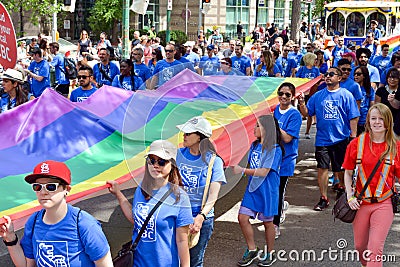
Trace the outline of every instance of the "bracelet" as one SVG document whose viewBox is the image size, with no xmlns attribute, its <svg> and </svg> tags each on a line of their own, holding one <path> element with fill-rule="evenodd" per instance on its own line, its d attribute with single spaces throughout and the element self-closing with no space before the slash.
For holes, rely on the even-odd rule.
<svg viewBox="0 0 400 267">
<path fill-rule="evenodd" d="M 354 199 L 356 198 L 354 196 L 352 197 L 348 200 L 348 204 L 349 203 Z"/>
<path fill-rule="evenodd" d="M 243 176 L 245 172 L 245 169 L 247 168 L 242 168 L 241 176 Z"/>
<path fill-rule="evenodd" d="M 14 241 L 8 242 L 3 239 L 4 244 L 7 246 L 13 246 L 17 244 L 18 242 L 18 237 L 15 233 L 16 239 Z"/>
<path fill-rule="evenodd" d="M 203 216 L 204 220 L 208 220 L 207 219 L 206 215 L 202 212 L 200 212 L 199 215 Z"/>
</svg>

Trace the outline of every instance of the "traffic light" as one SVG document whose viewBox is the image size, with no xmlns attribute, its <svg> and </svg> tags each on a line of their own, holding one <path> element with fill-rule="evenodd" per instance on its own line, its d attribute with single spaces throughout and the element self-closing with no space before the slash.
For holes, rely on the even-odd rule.
<svg viewBox="0 0 400 267">
<path fill-rule="evenodd" d="M 204 0 L 201 2 L 206 3 L 210 3 L 212 1 L 210 0 Z"/>
</svg>

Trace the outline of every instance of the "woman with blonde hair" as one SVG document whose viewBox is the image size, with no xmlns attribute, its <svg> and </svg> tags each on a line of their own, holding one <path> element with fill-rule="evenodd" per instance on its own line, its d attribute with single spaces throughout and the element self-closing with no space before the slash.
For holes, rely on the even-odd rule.
<svg viewBox="0 0 400 267">
<path fill-rule="evenodd" d="M 349 205 L 353 210 L 358 210 L 353 222 L 354 243 L 359 255 L 363 255 L 360 259 L 363 266 L 374 267 L 382 266 L 382 261 L 376 260 L 382 258 L 383 250 L 385 241 L 394 218 L 394 214 L 391 199 L 393 192 L 395 181 L 395 177 L 399 177 L 400 173 L 400 157 L 398 153 L 400 142 L 396 140 L 393 128 L 393 118 L 390 109 L 385 105 L 381 103 L 377 103 L 370 108 L 367 115 L 365 127 L 365 132 L 350 142 L 347 148 L 343 166 L 345 170 L 345 180 L 346 192 Z M 360 194 L 375 166 L 378 166 L 376 171 L 363 195 Z M 359 172 L 355 181 L 353 179 L 353 171 L 357 164 Z"/>
<path fill-rule="evenodd" d="M 276 65 L 272 55 L 270 51 L 266 50 L 264 50 L 261 55 L 260 58 L 261 62 L 258 66 L 257 64 L 256 70 L 254 74 L 255 77 L 281 77 L 281 74 L 278 66 Z"/>
<path fill-rule="evenodd" d="M 79 52 L 79 56 L 81 56 L 85 58 L 87 55 L 91 53 L 92 43 L 88 36 L 88 34 L 86 30 L 82 30 L 80 34 L 80 39 L 79 39 L 77 51 Z"/>
<path fill-rule="evenodd" d="M 303 57 L 304 66 L 301 66 L 297 72 L 296 75 L 296 77 L 301 78 L 306 78 L 313 79 L 319 76 L 320 74 L 319 68 L 315 67 L 315 62 L 317 58 L 317 56 L 313 53 L 306 53 Z"/>
</svg>

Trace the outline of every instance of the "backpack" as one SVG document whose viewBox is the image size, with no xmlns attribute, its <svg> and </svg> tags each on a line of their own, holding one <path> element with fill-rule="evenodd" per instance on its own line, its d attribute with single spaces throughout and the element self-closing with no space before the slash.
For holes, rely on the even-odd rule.
<svg viewBox="0 0 400 267">
<path fill-rule="evenodd" d="M 67 79 L 72 80 L 76 79 L 77 77 L 78 71 L 76 67 L 75 61 L 74 60 L 70 58 L 64 57 L 64 69 L 60 68 L 61 70 L 65 75 Z"/>
</svg>

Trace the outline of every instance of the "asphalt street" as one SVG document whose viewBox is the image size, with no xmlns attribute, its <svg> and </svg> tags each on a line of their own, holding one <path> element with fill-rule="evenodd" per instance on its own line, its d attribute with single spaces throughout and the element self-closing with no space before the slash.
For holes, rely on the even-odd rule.
<svg viewBox="0 0 400 267">
<path fill-rule="evenodd" d="M 330 192 L 331 205 L 327 210 L 320 212 L 313 211 L 313 206 L 319 201 L 319 191 L 317 182 L 316 165 L 314 158 L 314 144 L 315 126 L 311 131 L 313 139 L 304 139 L 305 120 L 302 127 L 298 161 L 294 177 L 290 178 L 287 189 L 286 199 L 290 204 L 285 221 L 281 226 L 281 235 L 275 244 L 275 249 L 278 253 L 278 261 L 272 266 L 362 266 L 355 260 L 353 236 L 351 225 L 333 220 L 332 209 L 335 196 L 334 192 Z M 228 179 L 228 185 L 223 187 L 222 197 L 218 201 L 215 208 L 216 212 L 216 219 L 214 232 L 206 252 L 204 266 L 208 267 L 221 266 L 234 266 L 241 257 L 246 247 L 237 219 L 238 208 L 247 182 L 245 179 L 239 180 L 228 171 L 226 174 Z M 95 216 L 102 224 L 110 244 L 113 256 L 117 252 L 121 245 L 130 239 L 132 228 L 124 217 L 114 197 L 108 193 L 74 204 Z M 385 244 L 384 255 L 386 261 L 383 265 L 389 267 L 400 266 L 400 215 L 396 215 Z M 264 247 L 264 230 L 261 222 L 253 221 L 256 242 L 259 247 Z M 2 242 L 0 246 L 0 267 L 14 266 L 11 261 Z M 134 189 L 125 189 L 124 194 L 132 198 Z M 17 235 L 23 236 L 20 230 Z M 257 266 L 254 262 L 251 266 Z"/>
</svg>

